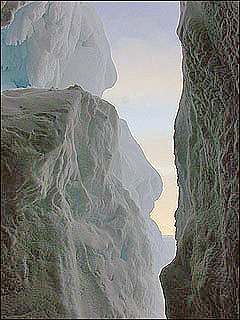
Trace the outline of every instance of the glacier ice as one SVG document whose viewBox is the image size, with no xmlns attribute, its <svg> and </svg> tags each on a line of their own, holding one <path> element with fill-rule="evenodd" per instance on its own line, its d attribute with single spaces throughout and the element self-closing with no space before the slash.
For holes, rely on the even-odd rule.
<svg viewBox="0 0 240 320">
<path fill-rule="evenodd" d="M 23 6 L 27 5 L 29 3 L 33 1 L 1 1 L 1 28 L 5 28 L 9 26 L 12 22 L 14 18 L 14 15 L 17 10 Z"/>
<path fill-rule="evenodd" d="M 86 90 L 96 95 L 101 96 L 104 90 L 113 86 L 117 78 L 116 70 L 112 60 L 109 44 L 101 21 L 97 14 L 93 5 L 76 1 L 77 2 L 57 2 L 51 1 L 47 2 L 35 1 L 19 9 L 16 13 L 13 22 L 9 27 L 2 30 L 2 61 L 1 65 L 2 75 L 2 89 L 21 88 L 25 88 L 29 86 L 39 88 L 49 88 L 54 87 L 61 88 L 65 88 L 70 85 L 78 84 Z"/>
<path fill-rule="evenodd" d="M 162 235 L 156 224 L 149 215 L 162 191 L 161 177 L 147 160 L 143 152 L 131 134 L 126 121 L 119 118 L 115 108 L 107 102 L 99 98 L 105 89 L 113 86 L 116 80 L 116 70 L 112 62 L 110 50 L 101 21 L 92 5 L 80 2 L 39 2 L 29 3 L 18 10 L 11 25 L 2 30 L 2 89 L 22 89 L 2 91 L 2 144 L 4 169 L 3 180 L 3 208 L 2 215 L 7 247 L 3 254 L 5 260 L 11 254 L 11 263 L 5 261 L 3 272 L 7 277 L 3 281 L 2 311 L 12 317 L 40 318 L 165 318 L 162 291 L 158 277 L 161 268 L 172 259 L 168 243 Z M 9 239 L 15 239 L 14 244 L 8 249 Z"/>
<path fill-rule="evenodd" d="M 145 220 L 145 227 L 154 253 L 153 256 L 153 267 L 155 275 L 157 276 L 162 265 L 166 264 L 170 261 L 169 250 L 166 245 L 166 241 L 161 241 L 162 237 L 159 229 L 155 222 L 150 218 L 150 214 L 154 207 L 154 203 L 160 196 L 162 192 L 162 179 L 158 173 L 147 160 L 142 150 L 132 135 L 128 127 L 127 122 L 123 119 L 119 119 L 118 126 L 118 137 L 119 145 L 117 150 L 113 156 L 111 167 L 113 173 L 121 182 L 124 188 L 128 191 L 130 196 L 138 207 Z"/>
<path fill-rule="evenodd" d="M 158 277 L 160 268 L 168 262 L 164 256 L 165 247 L 157 225 L 153 222 L 141 201 L 145 196 L 148 201 L 148 210 L 161 189 L 161 179 L 154 169 L 149 165 L 142 151 L 130 135 L 126 122 L 120 119 L 114 107 L 107 102 L 85 91 L 76 85 L 63 90 L 32 89 L 23 89 L 3 91 L 2 98 L 2 146 L 6 176 L 3 181 L 7 202 L 14 205 L 14 217 L 10 215 L 8 205 L 2 214 L 4 223 L 13 234 L 12 218 L 20 215 L 22 220 L 14 235 L 17 241 L 10 251 L 14 262 L 11 271 L 18 273 L 18 269 L 25 270 L 15 286 L 17 294 L 11 294 L 8 288 L 8 278 L 3 284 L 7 293 L 3 298 L 3 310 L 10 316 L 16 315 L 28 302 L 28 315 L 49 318 L 165 318 L 162 293 Z M 136 166 L 129 160 L 117 162 L 120 170 L 116 172 L 116 159 L 126 156 L 129 143 L 134 147 Z M 138 200 L 134 201 L 138 191 L 139 173 L 142 165 L 145 186 L 138 195 Z M 15 170 L 16 178 L 11 187 L 11 192 L 7 190 L 10 177 L 10 171 Z M 9 310 L 7 305 L 15 302 L 16 306 Z M 34 303 L 34 297 L 43 303 Z M 126 137 L 131 141 L 125 144 Z M 129 174 L 128 178 L 125 174 L 126 169 Z"/>
<path fill-rule="evenodd" d="M 147 213 L 151 212 L 154 207 L 154 201 L 158 199 L 162 192 L 162 181 L 160 176 L 147 160 L 142 150 L 133 137 L 128 127 L 126 120 L 120 118 L 119 125 L 119 153 L 114 160 L 113 165 L 115 174 L 122 182 L 124 187 L 128 189 L 132 198 L 142 211 Z M 121 167 L 125 169 L 120 170 Z"/>
</svg>

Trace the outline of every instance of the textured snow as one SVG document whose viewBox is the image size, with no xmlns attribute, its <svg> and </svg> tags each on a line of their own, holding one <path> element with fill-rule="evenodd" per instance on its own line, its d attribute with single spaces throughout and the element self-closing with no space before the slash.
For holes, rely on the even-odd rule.
<svg viewBox="0 0 240 320">
<path fill-rule="evenodd" d="M 17 240 L 16 247 L 11 253 L 15 264 L 26 266 L 23 296 L 20 290 L 18 301 L 21 306 L 8 310 L 5 302 L 5 310 L 13 316 L 24 305 L 32 306 L 36 296 L 44 303 L 32 307 L 32 317 L 39 313 L 43 317 L 46 310 L 54 318 L 64 317 L 79 318 L 165 318 L 162 292 L 158 277 L 161 267 L 168 262 L 169 256 L 167 249 L 157 225 L 151 220 L 149 212 L 155 198 L 160 195 L 162 182 L 159 175 L 147 161 L 141 149 L 130 135 L 126 122 L 120 120 L 114 107 L 105 101 L 84 91 L 78 87 L 62 90 L 28 89 L 4 91 L 2 101 L 3 116 L 2 141 L 3 147 L 11 139 L 11 152 L 18 155 L 19 164 L 24 158 L 24 184 L 10 187 L 13 191 L 16 186 L 17 214 L 24 214 L 24 222 L 15 236 Z M 116 159 L 126 157 L 130 144 L 133 149 L 136 166 L 128 159 L 118 162 L 119 171 L 116 172 Z M 11 168 L 11 157 L 6 156 L 3 160 L 7 168 Z M 46 275 L 51 267 L 54 284 Z M 148 209 L 142 203 L 142 199 L 148 199 Z M 143 179 L 139 181 L 139 172 L 142 168 Z M 6 177 L 4 184 L 6 189 L 10 178 Z M 21 169 L 16 168 L 17 175 L 21 173 Z M 2 216 L 6 217 L 8 212 L 7 208 Z M 142 187 L 138 194 L 139 182 Z M 139 200 L 133 201 L 137 195 Z M 22 180 L 16 176 L 16 181 Z"/>
<path fill-rule="evenodd" d="M 38 88 L 49 88 L 54 87 L 61 88 L 65 88 L 70 85 L 78 84 L 86 90 L 96 95 L 101 96 L 104 90 L 113 86 L 117 78 L 116 70 L 112 60 L 109 44 L 104 31 L 102 23 L 96 12 L 96 9 L 90 4 L 78 2 L 40 2 L 33 2 L 19 9 L 15 15 L 14 20 L 10 26 L 2 31 L 2 89 L 20 88 L 30 86 Z"/>
<path fill-rule="evenodd" d="M 129 191 L 132 198 L 141 210 L 148 214 L 154 207 L 154 201 L 158 199 L 162 192 L 162 181 L 158 173 L 147 160 L 141 148 L 133 137 L 125 120 L 121 119 L 119 123 L 119 153 L 114 160 L 114 171 L 116 175 L 122 182 L 125 188 Z M 120 169 L 122 166 L 123 170 Z"/>
<path fill-rule="evenodd" d="M 16 230 L 18 242 L 16 246 L 16 253 L 11 253 L 16 263 L 32 270 L 33 274 L 27 269 L 28 279 L 23 279 L 24 289 L 19 306 L 13 301 L 12 316 L 24 305 L 30 306 L 32 316 L 52 317 L 91 318 L 165 318 L 162 290 L 158 278 L 161 268 L 173 258 L 173 240 L 164 238 L 150 214 L 162 191 L 162 179 L 147 160 L 141 148 L 131 134 L 126 121 L 119 118 L 114 107 L 99 97 L 105 89 L 113 86 L 116 80 L 116 72 L 101 21 L 92 5 L 79 2 L 33 2 L 18 10 L 11 25 L 2 31 L 2 89 L 33 87 L 27 89 L 4 91 L 2 96 L 3 134 L 3 145 L 11 140 L 12 152 L 24 161 L 24 171 L 27 188 L 23 185 L 18 194 L 18 209 L 25 217 L 25 224 L 20 232 Z M 48 268 L 52 268 L 57 285 L 53 287 L 46 275 Z M 77 86 L 60 91 L 51 87 L 65 88 L 75 83 L 79 84 L 84 90 Z M 36 295 L 44 304 L 35 306 L 33 302 Z M 43 260 L 33 257 L 37 247 Z M 50 231 L 44 233 L 46 226 Z"/>
<path fill-rule="evenodd" d="M 14 18 L 14 16 L 17 10 L 23 6 L 28 5 L 26 4 L 33 2 L 31 1 L 1 1 L 1 28 L 5 28 L 9 26 L 12 22 Z"/>
<path fill-rule="evenodd" d="M 169 250 L 164 241 L 161 241 L 161 233 L 155 222 L 150 218 L 150 214 L 154 207 L 154 203 L 160 196 L 162 192 L 162 180 L 159 174 L 148 161 L 139 145 L 133 137 L 125 120 L 120 119 L 118 123 L 119 142 L 119 146 L 113 157 L 112 164 L 112 169 L 113 173 L 121 182 L 124 188 L 129 191 L 130 196 L 138 207 L 145 221 L 146 234 L 154 252 L 152 259 L 153 259 L 153 269 L 156 276 L 158 275 L 161 265 L 170 262 Z"/>
</svg>

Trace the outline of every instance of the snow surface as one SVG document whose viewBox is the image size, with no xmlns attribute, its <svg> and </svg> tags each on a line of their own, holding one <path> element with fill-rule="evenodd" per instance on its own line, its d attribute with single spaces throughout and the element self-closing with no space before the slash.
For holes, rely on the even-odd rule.
<svg viewBox="0 0 240 320">
<path fill-rule="evenodd" d="M 96 9 L 90 4 L 79 2 L 50 2 L 35 1 L 19 9 L 15 15 L 14 20 L 10 26 L 2 31 L 2 61 L 1 65 L 2 75 L 2 89 L 23 88 L 30 86 L 38 88 L 49 88 L 54 87 L 61 88 L 65 88 L 70 85 L 78 84 L 86 90 L 96 95 L 101 96 L 104 90 L 113 86 L 117 78 L 116 70 L 112 60 L 109 44 L 104 31 L 103 25 L 96 12 Z"/>
<path fill-rule="evenodd" d="M 128 189 L 132 198 L 141 210 L 149 214 L 154 207 L 154 201 L 158 199 L 162 192 L 162 181 L 160 176 L 158 173 L 147 160 L 141 148 L 133 137 L 125 120 L 120 118 L 119 127 L 119 154 L 117 155 L 113 164 L 116 175 L 123 183 L 124 187 Z M 124 170 L 120 170 L 121 166 Z"/>
<path fill-rule="evenodd" d="M 76 318 L 165 318 L 163 296 L 158 276 L 160 270 L 169 260 L 169 254 L 158 227 L 151 219 L 148 211 L 154 200 L 160 194 L 162 182 L 159 175 L 147 161 L 141 149 L 130 135 L 126 122 L 120 119 L 114 107 L 105 101 L 84 91 L 79 86 L 63 90 L 27 89 L 4 91 L 2 95 L 3 137 L 3 147 L 6 140 L 12 139 L 12 153 L 18 152 L 20 159 L 25 159 L 24 170 L 25 176 L 24 183 L 17 196 L 17 204 L 24 216 L 23 231 L 18 235 L 16 264 L 27 266 L 26 294 L 19 296 L 18 303 L 33 305 L 36 296 L 45 303 L 33 308 L 32 318 L 38 314 L 44 317 L 45 309 L 55 318 L 63 317 Z M 130 144 L 134 151 L 134 160 L 126 157 Z M 45 274 L 51 267 L 54 284 Z M 140 202 L 143 198 L 148 199 L 148 209 Z M 143 172 L 144 179 L 139 182 L 139 171 Z M 143 187 L 138 194 L 138 182 Z M 137 206 L 133 199 L 138 196 Z M 124 161 L 115 161 L 125 157 Z M 33 256 L 37 250 L 37 257 Z"/>
<path fill-rule="evenodd" d="M 151 244 L 153 252 L 153 270 L 157 279 L 162 264 L 167 264 L 170 260 L 168 254 L 168 250 L 164 241 L 161 240 L 161 233 L 156 223 L 151 219 L 150 214 L 154 207 L 154 203 L 160 196 L 162 192 L 162 180 L 159 174 L 147 160 L 141 148 L 133 137 L 125 120 L 119 118 L 118 127 L 118 132 L 119 146 L 116 153 L 114 154 L 112 162 L 112 169 L 113 173 L 121 182 L 124 188 L 129 191 L 130 196 L 138 207 L 145 220 L 148 239 Z"/>
</svg>

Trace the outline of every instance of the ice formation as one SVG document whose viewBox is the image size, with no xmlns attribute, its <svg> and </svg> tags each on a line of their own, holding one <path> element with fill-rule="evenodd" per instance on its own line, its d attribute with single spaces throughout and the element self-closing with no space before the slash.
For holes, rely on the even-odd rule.
<svg viewBox="0 0 240 320">
<path fill-rule="evenodd" d="M 145 219 L 147 233 L 146 233 L 152 246 L 154 254 L 153 255 L 153 260 L 154 272 L 157 276 L 163 263 L 166 264 L 172 259 L 168 254 L 172 251 L 167 248 L 166 242 L 162 238 L 159 230 L 155 222 L 149 216 L 154 207 L 154 201 L 158 199 L 162 192 L 162 181 L 160 176 L 147 160 L 142 150 L 132 135 L 125 120 L 121 119 L 120 118 L 118 131 L 119 133 L 119 146 L 117 152 L 113 155 L 112 167 L 113 173 L 121 182 L 124 188 L 129 191 L 130 196 L 134 201 Z"/>
<path fill-rule="evenodd" d="M 177 253 L 174 261 L 161 271 L 161 280 L 165 296 L 166 306 L 166 314 L 169 319 L 239 319 L 240 314 L 239 303 L 239 1 L 181 1 L 180 7 L 181 11 L 177 33 L 182 45 L 182 51 L 183 89 L 178 111 L 175 121 L 174 144 L 175 161 L 177 169 L 179 192 L 178 208 L 175 214 L 176 224 Z"/>
<path fill-rule="evenodd" d="M 79 2 L 50 2 L 35 1 L 18 10 L 11 25 L 7 28 L 2 30 L 2 89 L 6 89 L 26 87 L 47 88 L 55 87 L 60 88 L 65 88 L 70 85 L 78 84 L 86 90 L 96 95 L 101 96 L 104 90 L 113 86 L 117 78 L 116 70 L 111 57 L 110 47 L 106 38 L 102 23 L 96 12 L 96 9 L 90 4 Z"/>
<path fill-rule="evenodd" d="M 14 15 L 19 8 L 26 5 L 33 1 L 1 1 L 1 28 L 5 28 L 9 26 L 13 21 L 14 17 Z"/>
<path fill-rule="evenodd" d="M 102 24 L 92 5 L 79 2 L 33 2 L 18 10 L 11 25 L 2 31 L 2 89 L 14 89 L 2 92 L 2 147 L 3 161 L 2 222 L 3 242 L 2 314 L 9 317 L 80 318 L 165 318 L 162 292 L 158 276 L 161 269 L 172 258 L 171 251 L 154 221 L 149 216 L 162 191 L 162 182 L 160 176 L 147 160 L 143 152 L 131 134 L 126 121 L 119 118 L 114 107 L 100 98 L 103 90 L 114 85 L 116 78 L 116 72 Z M 63 90 L 51 87 L 68 88 Z"/>
<path fill-rule="evenodd" d="M 161 267 L 168 262 L 164 254 L 165 246 L 160 232 L 139 200 L 136 206 L 131 195 L 134 189 L 138 190 L 139 172 L 142 167 L 145 188 L 141 190 L 139 199 L 147 198 L 152 201 L 159 195 L 161 188 L 161 179 L 154 169 L 149 165 L 141 150 L 132 137 L 128 137 L 129 131 L 125 121 L 120 120 L 114 106 L 76 86 L 64 90 L 24 89 L 3 92 L 2 105 L 3 129 L 2 127 L 3 178 L 4 209 L 2 213 L 5 236 L 2 243 L 7 244 L 3 254 L 3 274 L 9 276 L 3 278 L 2 285 L 4 289 L 3 304 L 3 314 L 10 316 L 20 315 L 26 318 L 40 316 L 47 318 L 165 318 L 162 295 L 158 275 Z M 136 168 L 129 169 L 133 163 L 127 160 L 118 162 L 119 169 L 116 173 L 116 158 L 126 157 L 128 143 L 135 149 Z M 12 238 L 16 239 L 14 245 L 8 246 Z M 126 170 L 129 174 L 129 188 L 127 184 Z M 35 297 L 42 302 L 35 305 Z M 152 188 L 148 192 L 149 180 Z M 126 143 L 126 135 L 130 141 Z"/>
</svg>

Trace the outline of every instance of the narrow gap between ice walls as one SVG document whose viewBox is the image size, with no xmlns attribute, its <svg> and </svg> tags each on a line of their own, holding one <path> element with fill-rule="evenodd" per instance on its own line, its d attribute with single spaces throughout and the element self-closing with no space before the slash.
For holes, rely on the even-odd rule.
<svg viewBox="0 0 240 320">
<path fill-rule="evenodd" d="M 3 253 L 2 313 L 4 317 L 84 318 L 164 318 L 164 302 L 158 277 L 160 270 L 169 260 L 169 250 L 156 224 L 149 216 L 162 191 L 162 181 L 159 174 L 148 161 L 139 145 L 133 137 L 126 121 L 120 118 L 114 106 L 101 98 L 103 91 L 113 86 L 118 78 L 111 56 L 111 50 L 100 19 L 94 7 L 86 3 L 52 2 L 31 2 L 17 11 L 10 26 L 2 30 L 2 104 L 3 189 L 2 194 L 4 204 L 2 213 Z M 41 304 L 34 302 L 37 296 Z"/>
</svg>

